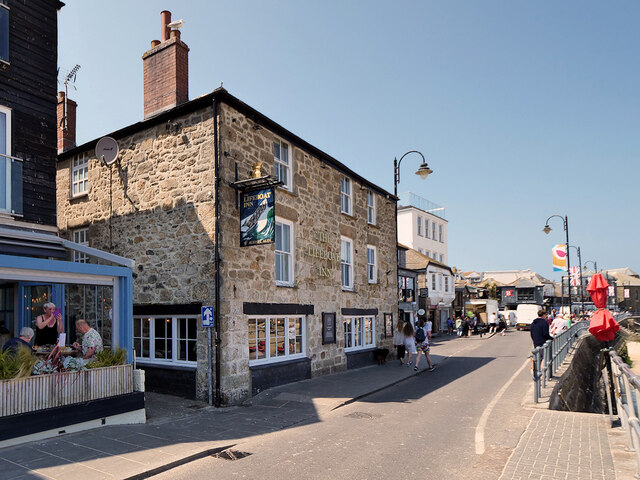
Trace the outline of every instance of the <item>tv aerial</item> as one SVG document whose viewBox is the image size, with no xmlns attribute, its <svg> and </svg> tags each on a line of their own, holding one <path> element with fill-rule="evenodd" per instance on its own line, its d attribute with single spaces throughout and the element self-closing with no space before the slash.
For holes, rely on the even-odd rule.
<svg viewBox="0 0 640 480">
<path fill-rule="evenodd" d="M 100 160 L 106 165 L 110 166 L 116 161 L 119 150 L 118 145 L 116 140 L 111 137 L 107 136 L 102 138 L 97 142 L 96 147 L 96 157 Z"/>
</svg>

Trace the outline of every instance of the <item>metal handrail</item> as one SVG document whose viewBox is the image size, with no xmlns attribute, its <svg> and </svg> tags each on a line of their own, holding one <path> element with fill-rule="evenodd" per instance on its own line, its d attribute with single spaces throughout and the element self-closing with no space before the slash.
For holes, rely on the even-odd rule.
<svg viewBox="0 0 640 480">
<path fill-rule="evenodd" d="M 627 433 L 628 441 L 628 449 L 636 454 L 637 467 L 636 478 L 640 478 L 640 432 L 639 409 L 638 402 L 640 399 L 640 377 L 631 371 L 628 366 L 614 350 L 610 350 L 609 354 L 611 361 L 612 373 L 615 390 L 615 398 L 618 416 L 620 420 L 621 426 Z M 614 422 L 614 416 L 612 410 L 612 394 L 609 388 L 609 381 L 607 373 L 603 371 L 603 377 L 605 380 L 610 419 L 613 428 Z"/>
<path fill-rule="evenodd" d="M 24 162 L 24 161 L 22 158 L 16 157 L 13 156 L 0 153 L 0 157 L 2 157 L 10 159 L 15 161 Z"/>
<path fill-rule="evenodd" d="M 543 346 L 533 348 L 531 357 L 533 362 L 534 402 L 538 403 L 541 393 L 541 389 L 546 387 L 546 381 L 552 378 L 562 364 L 578 337 L 587 329 L 588 325 L 587 321 L 579 321 L 551 340 L 547 340 Z"/>
</svg>

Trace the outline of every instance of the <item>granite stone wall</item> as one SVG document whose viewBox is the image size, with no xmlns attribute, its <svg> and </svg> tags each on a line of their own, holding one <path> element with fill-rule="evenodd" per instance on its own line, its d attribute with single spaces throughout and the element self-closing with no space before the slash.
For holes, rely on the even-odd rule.
<svg viewBox="0 0 640 480">
<path fill-rule="evenodd" d="M 392 312 L 395 321 L 397 313 L 397 281 L 394 202 L 375 192 L 377 225 L 367 224 L 366 205 L 367 187 L 352 177 L 353 216 L 340 213 L 340 181 L 344 173 L 223 103 L 219 108 L 221 282 L 220 287 L 221 381 L 224 404 L 237 404 L 247 399 L 252 392 L 248 345 L 248 316 L 242 312 L 244 303 L 313 305 L 313 313 L 306 317 L 306 348 L 313 377 L 347 369 L 341 308 L 377 309 L 375 332 L 376 345 L 390 347 L 392 338 L 385 338 L 383 313 Z M 119 161 L 111 167 L 103 165 L 89 152 L 89 194 L 78 198 L 70 199 L 71 158 L 59 162 L 57 178 L 58 226 L 62 235 L 71 238 L 73 229 L 89 227 L 89 245 L 135 260 L 134 281 L 134 303 L 140 305 L 215 304 L 214 243 L 215 239 L 214 166 L 214 139 L 212 111 L 207 108 L 116 140 L 120 148 Z M 292 222 L 294 233 L 294 285 L 289 287 L 276 286 L 274 244 L 240 247 L 238 193 L 230 184 L 236 180 L 250 177 L 252 165 L 262 161 L 262 174 L 273 174 L 273 140 L 289 142 L 292 170 L 292 191 L 276 188 L 276 216 Z M 343 291 L 341 287 L 340 236 L 352 238 L 354 245 L 354 291 Z M 207 348 L 205 331 L 198 334 L 198 357 L 196 377 L 196 397 L 204 399 L 207 391 Z M 337 343 L 322 345 L 322 312 L 336 312 Z M 377 283 L 368 284 L 366 245 L 376 246 L 378 268 Z"/>
</svg>

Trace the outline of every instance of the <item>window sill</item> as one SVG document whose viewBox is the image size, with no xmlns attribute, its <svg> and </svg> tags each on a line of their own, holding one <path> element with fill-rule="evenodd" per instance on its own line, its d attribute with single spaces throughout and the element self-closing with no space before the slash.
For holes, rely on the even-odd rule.
<svg viewBox="0 0 640 480">
<path fill-rule="evenodd" d="M 352 218 L 354 217 L 353 213 L 348 213 L 344 211 L 341 211 L 341 214 L 348 217 Z"/>
<path fill-rule="evenodd" d="M 294 356 L 280 357 L 276 357 L 275 359 L 271 359 L 250 360 L 249 365 L 250 369 L 254 369 L 258 368 L 267 367 L 275 365 L 280 365 L 308 360 L 307 356 L 303 354 L 298 354 Z"/>
<path fill-rule="evenodd" d="M 70 196 L 70 202 L 71 202 L 89 197 L 89 193 L 87 192 L 88 193 L 79 194 L 74 196 Z"/>
<path fill-rule="evenodd" d="M 159 361 L 141 358 L 136 358 L 136 364 L 145 367 L 143 366 L 162 368 L 177 370 L 194 371 L 197 367 L 197 362 L 183 362 L 163 361 Z"/>
<path fill-rule="evenodd" d="M 347 292 L 355 293 L 355 289 L 352 287 L 348 288 L 344 287 L 342 287 L 342 291 Z"/>
<path fill-rule="evenodd" d="M 354 353 L 359 353 L 376 350 L 376 345 L 365 345 L 367 346 L 355 347 L 351 347 L 345 348 L 345 354 Z"/>
<path fill-rule="evenodd" d="M 276 287 L 291 288 L 295 288 L 295 284 L 293 283 L 282 283 L 276 282 Z"/>
</svg>

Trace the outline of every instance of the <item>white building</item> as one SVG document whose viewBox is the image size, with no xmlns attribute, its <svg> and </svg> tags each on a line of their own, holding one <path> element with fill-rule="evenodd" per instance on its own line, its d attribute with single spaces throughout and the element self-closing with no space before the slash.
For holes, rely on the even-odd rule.
<svg viewBox="0 0 640 480">
<path fill-rule="evenodd" d="M 440 206 L 412 193 L 404 193 L 399 195 L 398 210 L 398 242 L 442 264 L 448 265 L 448 223 L 445 217 L 445 208 Z"/>
</svg>

